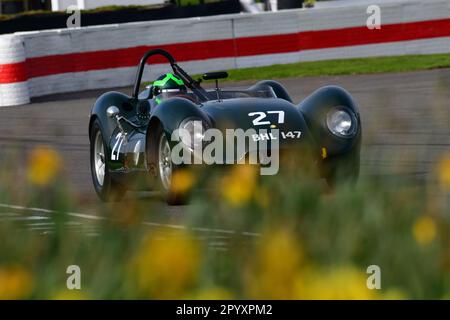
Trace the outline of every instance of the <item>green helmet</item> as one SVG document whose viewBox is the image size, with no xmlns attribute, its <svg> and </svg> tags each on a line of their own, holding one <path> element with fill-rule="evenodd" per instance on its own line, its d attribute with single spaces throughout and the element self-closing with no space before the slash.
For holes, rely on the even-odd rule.
<svg viewBox="0 0 450 320">
<path fill-rule="evenodd" d="M 157 80 L 153 83 L 154 93 L 155 95 L 160 94 L 160 93 L 165 91 L 170 92 L 186 92 L 187 90 L 182 79 L 171 73 L 166 73 L 157 78 Z"/>
</svg>

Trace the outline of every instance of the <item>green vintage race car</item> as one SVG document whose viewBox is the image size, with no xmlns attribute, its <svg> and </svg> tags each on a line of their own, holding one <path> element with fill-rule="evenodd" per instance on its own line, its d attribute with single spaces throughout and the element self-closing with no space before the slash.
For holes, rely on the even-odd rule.
<svg viewBox="0 0 450 320">
<path fill-rule="evenodd" d="M 180 203 L 180 198 L 172 189 L 172 178 L 175 171 L 200 163 L 220 165 L 247 162 L 252 158 L 264 168 L 282 157 L 283 150 L 294 149 L 309 155 L 308 159 L 318 167 L 322 176 L 332 185 L 340 178 L 354 180 L 358 177 L 361 139 L 361 125 L 359 112 L 350 94 L 342 88 L 335 86 L 327 86 L 317 90 L 298 104 L 294 104 L 286 91 L 280 83 L 269 80 L 260 81 L 246 90 L 221 90 L 217 80 L 228 76 L 226 72 L 212 72 L 203 75 L 203 80 L 215 80 L 215 89 L 206 90 L 200 85 L 201 80 L 195 80 L 180 67 L 169 53 L 160 48 L 146 53 L 140 62 L 132 96 L 117 92 L 108 92 L 99 97 L 92 110 L 89 124 L 90 150 L 90 160 L 93 183 L 98 196 L 105 201 L 120 199 L 128 188 L 162 191 L 168 202 L 172 204 Z M 166 58 L 173 72 L 164 74 L 140 93 L 142 76 L 148 59 L 156 55 Z M 240 133 L 244 133 L 244 145 L 235 145 L 228 149 L 229 141 L 217 144 L 213 153 L 215 161 L 201 159 L 208 145 L 230 136 L 230 131 L 235 142 Z M 181 161 L 175 158 L 181 152 L 181 160 L 196 159 L 201 161 Z M 140 179 L 147 182 L 138 184 L 129 183 Z"/>
</svg>

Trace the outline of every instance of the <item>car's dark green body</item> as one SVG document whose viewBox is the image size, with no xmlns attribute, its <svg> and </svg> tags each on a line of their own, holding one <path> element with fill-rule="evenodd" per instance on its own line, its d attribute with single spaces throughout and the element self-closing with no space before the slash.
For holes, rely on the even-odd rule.
<svg viewBox="0 0 450 320">
<path fill-rule="evenodd" d="M 139 176 L 148 179 L 149 171 L 147 156 L 148 141 L 157 127 L 161 125 L 169 141 L 173 131 L 179 127 L 181 122 L 187 118 L 201 119 L 208 127 L 222 130 L 239 128 L 245 130 L 250 128 L 271 130 L 269 125 L 254 127 L 248 113 L 275 110 L 282 110 L 285 114 L 285 122 L 276 127 L 281 131 L 302 131 L 302 138 L 288 144 L 281 140 L 280 148 L 295 148 L 309 150 L 315 154 L 324 174 L 332 174 L 337 166 L 346 165 L 348 175 L 357 176 L 359 171 L 359 158 L 361 139 L 361 129 L 359 112 L 349 93 L 340 87 L 334 86 L 323 87 L 304 99 L 300 104 L 294 104 L 281 84 L 274 81 L 261 81 L 249 90 L 271 87 L 277 98 L 242 98 L 204 101 L 198 104 L 184 98 L 171 98 L 154 107 L 149 108 L 148 93 L 145 91 L 138 95 L 128 96 L 118 92 L 108 92 L 99 97 L 92 110 L 89 129 L 92 130 L 92 124 L 97 119 L 100 124 L 103 137 L 105 141 L 108 167 L 113 179 L 120 181 L 134 179 Z M 357 123 L 357 132 L 350 138 L 339 137 L 331 133 L 326 124 L 326 115 L 330 109 L 340 105 L 354 113 Z M 111 106 L 119 107 L 120 115 L 136 125 L 133 126 L 126 122 L 121 123 L 127 134 L 127 141 L 123 141 L 117 159 L 111 159 L 111 153 L 116 143 L 119 130 L 116 119 L 108 117 L 106 111 Z M 144 114 L 138 110 L 149 110 Z M 326 157 L 322 152 L 326 148 Z"/>
</svg>

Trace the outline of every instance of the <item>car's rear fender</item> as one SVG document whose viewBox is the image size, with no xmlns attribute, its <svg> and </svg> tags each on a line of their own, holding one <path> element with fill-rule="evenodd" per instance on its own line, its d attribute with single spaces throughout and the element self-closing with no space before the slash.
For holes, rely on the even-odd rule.
<svg viewBox="0 0 450 320">
<path fill-rule="evenodd" d="M 249 90 L 253 90 L 256 91 L 264 89 L 268 87 L 272 88 L 277 98 L 283 99 L 291 103 L 293 103 L 293 102 L 287 91 L 284 87 L 284 86 L 277 82 L 272 80 L 263 80 L 250 87 Z"/>
</svg>

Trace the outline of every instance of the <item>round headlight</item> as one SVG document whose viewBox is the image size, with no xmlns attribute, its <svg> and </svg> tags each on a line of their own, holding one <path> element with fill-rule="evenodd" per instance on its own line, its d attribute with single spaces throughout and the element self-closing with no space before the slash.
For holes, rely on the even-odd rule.
<svg viewBox="0 0 450 320">
<path fill-rule="evenodd" d="M 326 118 L 327 125 L 330 131 L 334 134 L 341 137 L 349 137 L 353 135 L 356 130 L 356 123 L 355 119 L 348 111 L 341 109 L 332 109 L 327 115 L 327 120 Z"/>
<path fill-rule="evenodd" d="M 204 127 L 202 121 L 197 119 L 185 119 L 180 125 L 180 136 L 181 140 L 188 148 L 192 149 L 202 146 L 204 135 Z"/>
</svg>

